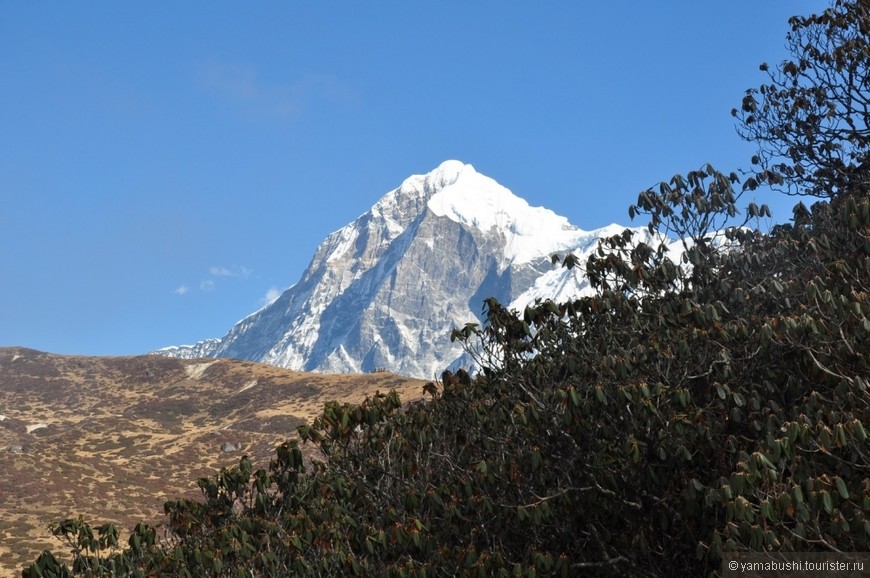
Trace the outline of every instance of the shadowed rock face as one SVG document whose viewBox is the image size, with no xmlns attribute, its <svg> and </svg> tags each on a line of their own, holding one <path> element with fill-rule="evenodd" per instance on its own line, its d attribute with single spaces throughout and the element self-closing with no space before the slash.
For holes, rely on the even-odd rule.
<svg viewBox="0 0 870 578">
<path fill-rule="evenodd" d="M 266 467 L 277 445 L 295 436 L 297 427 L 313 419 L 328 400 L 358 402 L 380 390 L 397 389 L 403 399 L 420 398 L 423 382 L 385 373 L 362 375 L 308 374 L 245 361 L 219 359 L 182 360 L 158 356 L 100 358 L 53 355 L 23 348 L 0 348 L 0 576 L 18 576 L 24 562 L 32 562 L 44 547 L 63 553 L 60 543 L 49 535 L 48 524 L 81 515 L 98 525 L 111 520 L 121 528 L 130 528 L 137 522 L 160 523 L 165 500 L 180 497 L 199 498 L 196 478 L 213 474 L 220 468 L 237 464 L 241 455 L 249 455 L 259 467 Z"/>
<path fill-rule="evenodd" d="M 367 213 L 324 239 L 300 281 L 273 303 L 239 322 L 223 338 L 157 352 L 178 357 L 206 356 L 248 359 L 283 367 L 316 372 L 369 372 L 381 367 L 405 375 L 431 379 L 447 368 L 467 363 L 460 347 L 449 340 L 451 330 L 471 322 L 479 323 L 483 301 L 492 295 L 507 305 L 522 295 L 527 303 L 536 298 L 576 298 L 589 287 L 579 270 L 553 272 L 549 256 L 571 250 L 581 257 L 594 249 L 596 240 L 611 229 L 583 232 L 552 212 L 531 206 L 469 165 L 449 160 L 427 175 L 415 175 L 379 200 Z M 546 275 L 558 277 L 553 282 L 539 283 Z"/>
</svg>

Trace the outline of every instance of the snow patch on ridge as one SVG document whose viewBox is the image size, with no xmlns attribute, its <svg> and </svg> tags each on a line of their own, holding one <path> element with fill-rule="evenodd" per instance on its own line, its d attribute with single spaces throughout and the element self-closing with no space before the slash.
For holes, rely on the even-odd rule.
<svg viewBox="0 0 870 578">
<path fill-rule="evenodd" d="M 354 227 L 346 226 L 332 235 L 338 236 L 337 245 L 329 255 L 326 260 L 329 262 L 336 261 L 342 257 L 352 248 L 358 237 L 358 230 Z"/>
<path fill-rule="evenodd" d="M 217 362 L 207 362 L 205 363 L 201 363 L 189 365 L 185 367 L 186 374 L 189 378 L 197 380 L 201 378 L 205 371 L 212 365 Z"/>
<path fill-rule="evenodd" d="M 241 393 L 252 388 L 258 384 L 258 380 L 254 379 L 247 382 L 237 393 Z"/>
</svg>

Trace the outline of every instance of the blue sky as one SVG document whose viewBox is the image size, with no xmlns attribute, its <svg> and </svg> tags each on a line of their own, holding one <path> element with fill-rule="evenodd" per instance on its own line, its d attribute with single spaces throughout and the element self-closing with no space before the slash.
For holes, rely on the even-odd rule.
<svg viewBox="0 0 870 578">
<path fill-rule="evenodd" d="M 641 189 L 709 162 L 725 171 L 746 168 L 754 147 L 738 139 L 730 113 L 747 89 L 765 81 L 758 64 L 783 60 L 788 16 L 824 10 L 828 3 L 808 0 L 648 1 L 459 2 L 337 1 L 136 3 L 132 2 L 41 3 L 0 0 L 0 346 L 20 345 L 60 353 L 102 355 L 138 354 L 163 346 L 220 336 L 274 293 L 296 282 L 322 238 L 360 215 L 408 175 L 427 172 L 448 158 L 470 163 L 534 205 L 545 205 L 585 230 L 628 220 L 627 209 Z M 793 199 L 760 192 L 755 199 L 771 204 L 777 221 L 788 220 Z"/>
</svg>

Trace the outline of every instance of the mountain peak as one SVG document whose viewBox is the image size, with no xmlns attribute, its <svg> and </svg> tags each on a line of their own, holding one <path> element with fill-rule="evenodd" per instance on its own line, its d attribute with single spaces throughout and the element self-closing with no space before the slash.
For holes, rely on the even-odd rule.
<svg viewBox="0 0 870 578">
<path fill-rule="evenodd" d="M 437 192 L 457 182 L 463 174 L 471 173 L 476 174 L 474 167 L 457 160 L 446 160 L 435 169 L 425 176 L 426 183 L 430 189 Z"/>
<path fill-rule="evenodd" d="M 571 251 L 582 260 L 594 250 L 599 233 L 583 231 L 548 209 L 533 206 L 469 164 L 450 159 L 426 174 L 410 176 L 354 221 L 329 235 L 320 245 L 304 275 L 276 301 L 238 322 L 223 338 L 184 348 L 168 348 L 159 353 L 179 357 L 191 355 L 248 359 L 308 371 L 370 371 L 383 367 L 402 374 L 430 378 L 452 365 L 470 363 L 459 345 L 448 340 L 451 329 L 481 320 L 477 313 L 486 297 L 493 297 L 518 309 L 538 297 L 565 300 L 591 290 L 580 269 L 552 268 L 550 254 Z"/>
<path fill-rule="evenodd" d="M 454 184 L 464 176 L 477 174 L 473 166 L 457 160 L 446 160 L 433 170 L 425 174 L 415 174 L 405 179 L 399 187 L 386 195 L 381 201 L 394 198 L 411 198 L 427 200 L 443 189 Z"/>
<path fill-rule="evenodd" d="M 505 237 L 505 257 L 510 261 L 526 262 L 539 257 L 548 250 L 564 250 L 573 245 L 584 232 L 569 223 L 567 219 L 544 207 L 534 207 L 491 178 L 479 173 L 470 165 L 464 165 L 456 161 L 446 161 L 429 175 L 438 178 L 441 185 L 427 201 L 427 206 L 435 215 L 448 218 L 465 226 L 473 227 L 485 233 L 495 229 Z"/>
<path fill-rule="evenodd" d="M 371 216 L 384 222 L 391 238 L 399 234 L 426 210 L 428 201 L 444 190 L 462 183 L 482 176 L 475 171 L 474 167 L 457 160 L 447 160 L 428 173 L 412 175 L 404 180 L 400 186 L 384 195 L 370 210 Z"/>
</svg>

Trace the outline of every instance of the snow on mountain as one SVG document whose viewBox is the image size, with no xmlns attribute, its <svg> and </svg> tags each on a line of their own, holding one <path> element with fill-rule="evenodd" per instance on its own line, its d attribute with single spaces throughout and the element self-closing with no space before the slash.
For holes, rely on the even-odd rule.
<svg viewBox="0 0 870 578">
<path fill-rule="evenodd" d="M 460 161 L 447 161 L 428 174 L 411 176 L 375 203 L 370 210 L 323 240 L 300 280 L 270 304 L 237 323 L 224 337 L 192 345 L 166 348 L 157 353 L 178 357 L 231 357 L 253 360 L 302 371 L 365 372 L 380 368 L 415 377 L 430 378 L 462 360 L 463 350 L 448 339 L 451 329 L 479 320 L 483 301 L 490 295 L 518 310 L 536 298 L 570 299 L 590 291 L 580 268 L 553 267 L 549 256 L 573 252 L 583 263 L 597 246 L 598 239 L 624 230 L 616 224 L 587 233 L 548 209 L 532 206 L 495 181 Z"/>
<path fill-rule="evenodd" d="M 185 345 L 171 346 L 160 349 L 157 353 L 171 357 L 183 359 L 196 359 L 210 357 L 213 352 L 220 346 L 220 339 L 209 338 L 192 345 Z"/>
<path fill-rule="evenodd" d="M 446 161 L 439 169 L 449 166 L 452 172 L 456 171 L 457 177 L 444 185 L 440 190 L 429 199 L 427 206 L 435 215 L 444 216 L 462 225 L 474 227 L 484 232 L 495 229 L 505 237 L 503 254 L 506 260 L 521 263 L 528 262 L 548 252 L 570 249 L 583 232 L 569 223 L 567 219 L 541 207 L 530 207 L 524 199 L 518 197 L 492 179 L 475 171 L 471 165 L 463 165 L 457 161 Z"/>
</svg>

